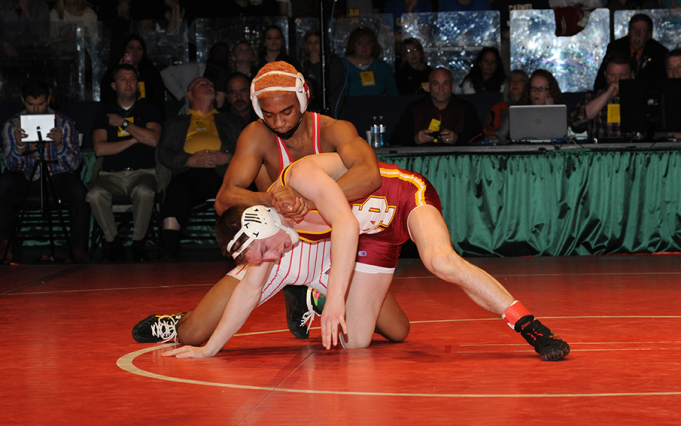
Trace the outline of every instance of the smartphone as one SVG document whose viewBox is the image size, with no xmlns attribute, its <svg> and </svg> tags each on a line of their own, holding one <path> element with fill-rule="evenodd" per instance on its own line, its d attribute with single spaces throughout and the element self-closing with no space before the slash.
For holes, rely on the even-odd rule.
<svg viewBox="0 0 681 426">
<path fill-rule="evenodd" d="M 129 53 L 125 53 L 123 60 L 123 64 L 124 63 L 132 65 L 133 61 L 132 59 L 132 55 Z"/>
</svg>

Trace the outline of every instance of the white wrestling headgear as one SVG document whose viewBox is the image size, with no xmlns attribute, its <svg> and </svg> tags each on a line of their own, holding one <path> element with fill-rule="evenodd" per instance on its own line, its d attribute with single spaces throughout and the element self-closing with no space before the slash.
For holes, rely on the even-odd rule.
<svg viewBox="0 0 681 426">
<path fill-rule="evenodd" d="M 298 233 L 293 229 L 282 224 L 280 216 L 274 208 L 260 205 L 256 205 L 248 208 L 243 212 L 241 220 L 241 228 L 227 246 L 228 253 L 243 233 L 249 237 L 246 241 L 232 256 L 235 259 L 254 241 L 268 238 L 278 233 L 280 229 L 285 231 L 291 238 L 293 245 L 297 244 L 299 240 Z"/>
<path fill-rule="evenodd" d="M 262 119 L 263 115 L 257 97 L 261 93 L 269 91 L 288 91 L 295 92 L 300 103 L 301 113 L 305 113 L 309 100 L 309 90 L 307 85 L 306 85 L 304 76 L 300 73 L 295 74 L 283 71 L 270 71 L 254 79 L 251 84 L 250 91 L 250 95 L 253 108 L 256 114 Z M 284 87 L 280 86 L 267 87 L 257 91 L 255 91 L 255 84 L 259 79 L 272 74 L 277 74 L 289 76 L 295 78 L 295 86 Z"/>
</svg>

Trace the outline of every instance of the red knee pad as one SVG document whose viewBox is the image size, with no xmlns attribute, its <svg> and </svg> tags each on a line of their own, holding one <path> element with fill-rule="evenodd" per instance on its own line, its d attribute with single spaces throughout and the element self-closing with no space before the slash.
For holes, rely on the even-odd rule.
<svg viewBox="0 0 681 426">
<path fill-rule="evenodd" d="M 525 316 L 531 315 L 529 311 L 518 301 L 516 299 L 504 312 L 501 318 L 506 319 L 509 326 L 514 329 L 515 325 L 519 319 Z"/>
</svg>

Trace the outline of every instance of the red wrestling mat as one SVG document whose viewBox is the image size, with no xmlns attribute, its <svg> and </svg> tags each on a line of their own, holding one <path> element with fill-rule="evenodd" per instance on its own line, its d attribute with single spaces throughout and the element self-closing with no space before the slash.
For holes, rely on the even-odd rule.
<svg viewBox="0 0 681 426">
<path fill-rule="evenodd" d="M 681 364 L 675 357 L 681 346 L 677 333 L 681 320 L 678 308 L 681 261 L 680 256 L 597 256 L 560 258 L 476 259 L 472 261 L 491 273 L 548 326 L 571 344 L 572 351 L 563 362 L 543 363 L 528 344 L 500 320 L 473 304 L 459 289 L 433 278 L 418 262 L 402 262 L 392 289 L 413 324 L 406 343 L 388 344 L 377 335 L 370 349 L 347 351 L 322 349 L 318 329 L 312 329 L 310 340 L 297 340 L 285 330 L 283 298 L 280 294 L 255 312 L 241 331 L 216 357 L 202 360 L 181 360 L 159 356 L 163 346 L 135 344 L 129 334 L 133 324 L 148 314 L 191 308 L 229 266 L 224 264 L 81 266 L 64 276 L 45 269 L 46 281 L 40 285 L 34 276 L 27 277 L 32 284 L 1 295 L 0 306 L 5 314 L 0 410 L 9 424 L 355 424 L 573 424 L 578 423 L 675 424 L 681 399 Z"/>
</svg>

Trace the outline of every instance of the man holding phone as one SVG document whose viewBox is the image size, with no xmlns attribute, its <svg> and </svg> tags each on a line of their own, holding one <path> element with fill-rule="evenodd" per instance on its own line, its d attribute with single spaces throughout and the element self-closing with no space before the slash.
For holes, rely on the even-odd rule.
<svg viewBox="0 0 681 426">
<path fill-rule="evenodd" d="M 389 145 L 419 146 L 465 145 L 482 136 L 482 125 L 478 117 L 476 109 L 471 103 L 455 97 L 453 93 L 453 78 L 451 72 L 445 68 L 437 68 L 430 73 L 427 90 L 430 94 L 423 99 L 414 102 L 407 106 L 391 135 Z"/>
<path fill-rule="evenodd" d="M 90 209 L 85 199 L 87 189 L 76 172 L 82 160 L 75 124 L 67 117 L 49 108 L 50 97 L 48 84 L 40 81 L 30 81 L 23 85 L 21 98 L 25 109 L 12 117 L 5 123 L 2 132 L 2 140 L 6 172 L 0 176 L 0 259 L 5 262 L 11 262 L 13 256 L 10 249 L 6 258 L 2 259 L 7 249 L 12 231 L 12 221 L 17 207 L 30 185 L 30 196 L 40 194 L 40 183 L 30 184 L 31 172 L 36 168 L 33 181 L 39 180 L 42 172 L 39 162 L 38 144 L 26 140 L 28 136 L 22 125 L 22 117 L 39 114 L 54 114 L 55 118 L 54 128 L 43 131 L 42 138 L 45 143 L 44 158 L 55 189 L 60 199 L 66 203 L 69 212 L 71 232 L 71 245 L 75 260 L 80 263 L 89 261 L 87 252 L 90 217 Z"/>
</svg>

